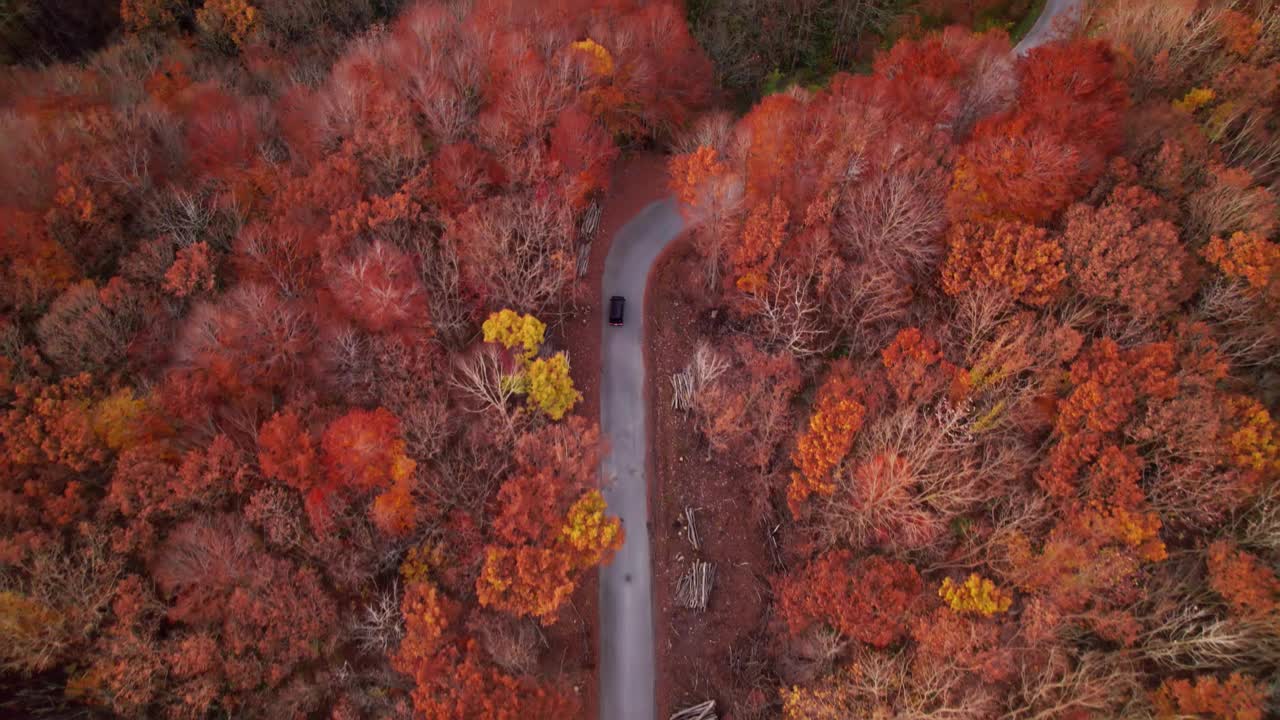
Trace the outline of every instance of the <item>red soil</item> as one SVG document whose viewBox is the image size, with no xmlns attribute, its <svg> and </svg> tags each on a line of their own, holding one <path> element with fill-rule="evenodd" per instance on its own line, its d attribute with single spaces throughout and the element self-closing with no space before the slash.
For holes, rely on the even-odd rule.
<svg viewBox="0 0 1280 720">
<path fill-rule="evenodd" d="M 713 456 L 693 430 L 691 418 L 671 409 L 671 375 L 683 369 L 692 354 L 695 337 L 714 333 L 709 309 L 699 300 L 697 260 L 688 242 L 680 239 L 660 258 L 650 280 L 646 311 L 650 323 L 646 353 L 651 395 L 651 424 L 656 472 L 650 472 L 650 510 L 652 529 L 658 668 L 658 718 L 707 699 L 716 699 L 722 716 L 747 705 L 758 705 L 773 689 L 761 675 L 767 648 L 763 638 L 770 591 L 767 577 L 773 570 L 767 532 L 753 514 L 748 469 Z M 716 576 L 707 611 L 697 612 L 674 604 L 678 579 L 694 558 L 715 563 Z M 684 508 L 695 508 L 695 523 L 701 549 L 695 552 L 685 534 Z"/>
</svg>

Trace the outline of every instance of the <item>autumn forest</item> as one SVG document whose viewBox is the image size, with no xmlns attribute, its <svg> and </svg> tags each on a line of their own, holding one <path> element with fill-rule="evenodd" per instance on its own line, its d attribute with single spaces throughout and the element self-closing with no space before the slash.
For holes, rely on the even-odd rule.
<svg viewBox="0 0 1280 720">
<path fill-rule="evenodd" d="M 1280 5 L 1267 0 L 1091 0 L 1028 36 L 1045 2 L 975 0 L 13 0 L 0 12 L 0 420 L 0 718 L 601 719 L 599 571 L 631 537 L 609 505 L 601 464 L 617 441 L 601 428 L 601 270 L 613 235 L 651 199 L 674 198 L 684 228 L 627 307 L 626 324 L 644 327 L 649 443 L 658 716 L 715 703 L 681 720 L 1106 720 L 1110 718 L 1260 720 L 1280 713 Z M 695 573 L 706 572 L 702 603 L 686 602 Z"/>
</svg>

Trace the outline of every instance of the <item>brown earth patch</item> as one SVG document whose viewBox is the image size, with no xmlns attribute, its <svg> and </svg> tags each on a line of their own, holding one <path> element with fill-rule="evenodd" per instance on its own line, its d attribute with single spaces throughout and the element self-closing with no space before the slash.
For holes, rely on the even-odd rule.
<svg viewBox="0 0 1280 720">
<path fill-rule="evenodd" d="M 646 311 L 649 327 L 646 352 L 651 394 L 651 426 L 655 471 L 650 473 L 650 506 L 653 548 L 658 701 L 659 718 L 698 702 L 715 698 L 722 718 L 737 706 L 761 703 L 773 689 L 761 683 L 768 658 L 764 630 L 770 599 L 768 577 L 773 570 L 767 532 L 752 510 L 750 470 L 711 453 L 685 414 L 672 409 L 671 376 L 686 367 L 697 337 L 714 334 L 712 310 L 700 299 L 697 260 L 689 243 L 682 239 L 673 244 L 659 260 L 650 280 Z M 717 573 L 705 613 L 677 606 L 675 597 L 679 579 L 693 559 L 714 563 Z M 700 548 L 695 551 L 686 534 L 685 508 L 692 508 Z M 747 695 L 759 694 L 754 703 Z"/>
</svg>

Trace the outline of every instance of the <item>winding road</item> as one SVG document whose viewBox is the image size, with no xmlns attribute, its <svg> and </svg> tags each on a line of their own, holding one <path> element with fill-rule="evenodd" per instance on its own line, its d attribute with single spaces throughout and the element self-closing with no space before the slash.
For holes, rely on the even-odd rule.
<svg viewBox="0 0 1280 720">
<path fill-rule="evenodd" d="M 1028 33 L 1017 45 L 1014 49 L 1014 53 L 1019 56 L 1024 55 L 1031 50 L 1055 39 L 1059 30 L 1057 24 L 1061 18 L 1070 16 L 1072 22 L 1078 19 L 1083 0 L 1047 0 L 1039 18 Z"/>
<path fill-rule="evenodd" d="M 683 231 L 684 223 L 674 199 L 665 199 L 648 205 L 616 233 L 607 257 L 602 282 L 602 308 L 608 308 L 609 298 L 617 294 L 627 299 L 626 323 L 620 328 L 607 325 L 607 312 L 602 312 L 602 342 L 601 425 L 611 449 L 600 465 L 604 491 L 610 511 L 622 519 L 626 541 L 611 563 L 600 570 L 600 720 L 655 720 L 655 646 L 646 471 L 648 444 L 646 377 L 644 359 L 644 295 L 650 270 L 658 256 Z M 1082 0 L 1048 0 L 1040 18 L 1013 51 L 1019 56 L 1055 38 L 1055 21 L 1065 13 L 1078 13 Z"/>
<path fill-rule="evenodd" d="M 611 563 L 600 571 L 600 610 L 601 616 L 600 719 L 605 720 L 655 720 L 655 659 L 647 485 L 645 476 L 648 447 L 644 355 L 644 294 L 650 269 L 663 249 L 677 237 L 685 225 L 674 200 L 668 199 L 649 204 L 615 234 L 606 262 L 602 282 L 602 307 L 607 308 L 610 296 L 619 295 L 627 298 L 626 321 L 620 328 L 608 325 L 607 313 L 602 313 L 603 345 L 601 395 L 601 425 L 611 447 L 600 467 L 609 510 L 621 517 L 626 541 Z"/>
</svg>

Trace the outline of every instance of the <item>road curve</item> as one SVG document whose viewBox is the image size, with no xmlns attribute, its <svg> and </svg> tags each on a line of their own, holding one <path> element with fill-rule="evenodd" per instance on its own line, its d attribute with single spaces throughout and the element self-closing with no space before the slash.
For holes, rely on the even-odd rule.
<svg viewBox="0 0 1280 720">
<path fill-rule="evenodd" d="M 624 544 L 611 563 L 600 570 L 600 719 L 605 720 L 655 720 L 655 670 L 653 600 L 649 534 L 647 525 L 648 496 L 645 474 L 648 449 L 644 354 L 644 293 L 650 269 L 663 249 L 679 235 L 685 225 L 674 200 L 666 199 L 648 205 L 615 234 L 606 260 L 602 282 L 602 326 L 603 340 L 600 412 L 602 431 L 608 439 L 610 452 L 600 463 L 604 492 L 610 512 L 621 517 L 625 533 Z M 609 297 L 616 295 L 626 297 L 626 320 L 622 327 L 608 326 Z"/>
<path fill-rule="evenodd" d="M 600 465 L 609 511 L 622 519 L 626 541 L 611 563 L 600 570 L 600 720 L 655 720 L 655 646 L 646 471 L 648 447 L 644 355 L 644 296 L 648 275 L 658 255 L 685 229 L 676 202 L 669 198 L 649 204 L 614 235 L 602 280 L 602 339 L 601 426 L 611 449 Z M 1056 20 L 1068 12 L 1078 17 L 1081 0 L 1048 0 L 1039 20 L 1013 51 L 1020 56 L 1056 38 Z M 608 326 L 609 297 L 616 295 L 627 298 L 626 321 L 622 327 Z"/>
<path fill-rule="evenodd" d="M 1034 48 L 1052 41 L 1058 37 L 1062 29 L 1058 24 L 1061 18 L 1070 18 L 1063 23 L 1073 23 L 1078 21 L 1082 0 L 1047 0 L 1039 18 L 1028 33 L 1017 45 L 1014 49 L 1015 55 L 1024 55 Z"/>
</svg>

